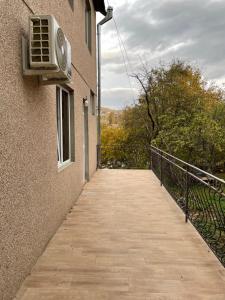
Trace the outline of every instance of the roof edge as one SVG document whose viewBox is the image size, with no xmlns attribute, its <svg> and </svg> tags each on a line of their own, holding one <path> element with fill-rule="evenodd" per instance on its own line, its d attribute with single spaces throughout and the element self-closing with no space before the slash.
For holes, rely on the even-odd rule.
<svg viewBox="0 0 225 300">
<path fill-rule="evenodd" d="M 104 0 L 93 0 L 93 2 L 96 12 L 100 12 L 101 13 L 105 16 L 106 14 L 106 10 Z"/>
</svg>

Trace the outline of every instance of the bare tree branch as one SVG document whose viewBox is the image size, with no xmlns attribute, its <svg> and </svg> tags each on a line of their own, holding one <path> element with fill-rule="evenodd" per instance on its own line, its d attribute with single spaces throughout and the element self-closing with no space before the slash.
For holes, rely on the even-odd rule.
<svg viewBox="0 0 225 300">
<path fill-rule="evenodd" d="M 140 77 L 141 76 L 137 74 L 133 74 L 132 77 L 136 79 L 140 84 L 143 90 L 145 95 L 145 99 L 147 107 L 147 113 L 151 122 L 153 135 L 154 137 L 155 132 L 155 128 L 156 128 L 154 119 L 151 112 L 150 107 L 150 101 L 148 91 L 143 81 Z"/>
</svg>

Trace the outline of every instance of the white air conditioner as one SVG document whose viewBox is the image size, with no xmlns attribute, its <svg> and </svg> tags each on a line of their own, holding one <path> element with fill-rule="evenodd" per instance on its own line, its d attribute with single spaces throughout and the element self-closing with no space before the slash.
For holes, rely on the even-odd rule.
<svg viewBox="0 0 225 300">
<path fill-rule="evenodd" d="M 49 15 L 36 15 L 29 17 L 30 25 L 28 54 L 29 58 L 28 67 L 24 62 L 24 75 L 37 75 L 41 76 L 41 80 L 44 81 L 66 82 L 70 82 L 72 76 L 71 65 L 71 47 L 69 42 L 65 36 L 62 30 L 59 26 L 56 20 L 53 16 Z"/>
</svg>

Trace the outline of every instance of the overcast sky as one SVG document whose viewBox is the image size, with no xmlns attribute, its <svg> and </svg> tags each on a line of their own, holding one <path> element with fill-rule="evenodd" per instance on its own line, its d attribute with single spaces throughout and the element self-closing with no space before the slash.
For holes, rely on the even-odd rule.
<svg viewBox="0 0 225 300">
<path fill-rule="evenodd" d="M 139 71 L 143 62 L 147 63 L 149 67 L 157 66 L 160 62 L 167 63 L 175 58 L 179 58 L 198 66 L 201 70 L 206 80 L 212 81 L 221 85 L 225 80 L 225 0 L 109 0 L 110 5 L 114 6 L 114 15 L 123 41 L 126 49 L 130 64 L 127 71 L 130 73 Z M 114 108 L 122 108 L 126 105 L 132 104 L 137 97 L 139 91 L 139 87 L 133 79 L 128 80 L 121 53 L 114 23 L 111 21 L 102 26 L 102 76 L 103 106 Z"/>
</svg>

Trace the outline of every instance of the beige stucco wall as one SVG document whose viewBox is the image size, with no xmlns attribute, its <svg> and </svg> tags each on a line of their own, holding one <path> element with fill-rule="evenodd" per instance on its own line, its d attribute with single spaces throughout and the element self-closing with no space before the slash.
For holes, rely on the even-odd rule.
<svg viewBox="0 0 225 300">
<path fill-rule="evenodd" d="M 92 54 L 91 56 L 84 40 L 84 0 L 75 0 L 74 13 L 70 7 L 67 0 L 26 0 L 27 5 L 21 0 L 0 0 L 0 96 L 0 300 L 6 300 L 11 299 L 39 256 L 79 194 L 84 183 L 83 172 L 83 98 L 90 95 L 90 88 L 96 93 L 95 26 L 93 27 Z M 36 78 L 23 78 L 21 64 L 21 36 L 28 33 L 28 18 L 32 11 L 37 14 L 53 14 L 56 18 L 71 43 L 73 56 L 73 82 L 71 86 L 74 90 L 75 105 L 74 109 L 75 125 L 75 162 L 59 172 L 57 165 L 56 132 L 56 103 L 55 86 L 41 86 Z M 90 174 L 94 173 L 96 166 L 96 118 L 89 113 L 90 141 Z M 93 24 L 95 24 L 95 14 L 93 10 Z"/>
</svg>

